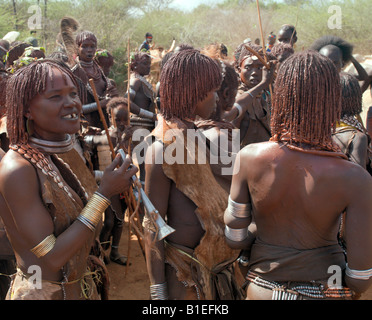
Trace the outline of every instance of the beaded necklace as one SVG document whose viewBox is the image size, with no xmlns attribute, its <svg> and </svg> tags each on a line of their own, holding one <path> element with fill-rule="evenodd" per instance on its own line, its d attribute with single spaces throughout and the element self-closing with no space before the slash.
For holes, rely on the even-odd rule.
<svg viewBox="0 0 372 320">
<path fill-rule="evenodd" d="M 340 121 L 348 125 L 353 127 L 362 132 L 364 132 L 363 126 L 354 116 L 350 116 L 344 115 L 341 119 Z"/>
<path fill-rule="evenodd" d="M 106 84 L 106 89 L 104 90 L 108 90 L 107 89 L 109 82 L 108 78 L 105 75 L 103 71 L 95 61 L 87 62 L 80 61 L 77 57 L 77 62 L 78 64 L 84 71 L 87 74 L 88 78 L 93 78 L 94 81 L 97 81 L 102 77 Z M 89 93 L 93 96 L 95 96 L 94 95 L 93 91 L 88 81 L 86 85 L 86 87 Z M 92 66 L 94 70 L 94 73 L 92 74 L 88 72 L 87 73 L 87 68 L 91 68 Z M 106 98 L 105 96 L 100 96 L 99 94 L 98 99 L 102 100 Z"/>
</svg>

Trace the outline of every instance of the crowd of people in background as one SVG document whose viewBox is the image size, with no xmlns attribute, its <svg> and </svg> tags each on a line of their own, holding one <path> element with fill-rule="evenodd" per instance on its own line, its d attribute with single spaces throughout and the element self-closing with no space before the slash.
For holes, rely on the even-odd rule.
<svg viewBox="0 0 372 320">
<path fill-rule="evenodd" d="M 128 258 L 118 252 L 127 211 L 142 244 L 150 283 L 149 294 L 152 300 L 277 300 L 358 299 L 372 284 L 372 225 L 371 132 L 367 119 L 362 119 L 363 93 L 371 87 L 370 76 L 353 55 L 353 45 L 339 37 L 327 35 L 318 39 L 308 48 L 296 49 L 298 37 L 295 26 L 286 24 L 268 35 L 265 43 L 247 38 L 231 53 L 223 43 L 206 43 L 202 49 L 183 43 L 164 53 L 160 66 L 160 76 L 154 84 L 149 81 L 153 58 L 151 54 L 153 34 L 146 33 L 144 42 L 129 56 L 127 90 L 121 91 L 110 74 L 115 58 L 108 48 L 102 48 L 95 34 L 88 31 L 59 35 L 58 48 L 51 53 L 39 46 L 34 35 L 24 41 L 0 41 L 0 298 L 14 300 L 37 299 L 48 300 L 109 299 L 109 274 L 105 265 L 112 262 L 125 266 Z M 42 271 L 42 288 L 37 290 L 29 280 L 35 265 Z M 340 268 L 340 278 L 334 283 L 329 281 L 331 265 Z M 160 161 L 170 151 L 187 163 Z M 356 74 L 344 72 L 344 67 L 351 63 L 355 66 Z M 230 159 L 234 170 L 227 171 L 223 155 Z M 202 161 L 202 147 L 207 148 L 207 161 Z M 197 139 L 190 140 L 189 131 L 195 132 Z M 162 236 L 164 224 L 171 229 Z"/>
</svg>

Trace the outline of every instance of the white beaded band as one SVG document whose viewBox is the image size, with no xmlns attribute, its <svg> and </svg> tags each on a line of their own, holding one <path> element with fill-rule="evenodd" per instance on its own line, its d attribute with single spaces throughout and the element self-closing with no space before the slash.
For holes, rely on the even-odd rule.
<svg viewBox="0 0 372 320">
<path fill-rule="evenodd" d="M 151 300 L 168 300 L 168 293 L 167 286 L 167 282 L 165 282 L 161 284 L 150 285 L 150 288 Z"/>
<path fill-rule="evenodd" d="M 247 218 L 251 217 L 251 205 L 250 203 L 244 204 L 238 203 L 232 200 L 229 195 L 228 201 L 228 205 L 227 209 L 230 215 L 231 214 L 233 217 L 238 218 Z"/>
<path fill-rule="evenodd" d="M 229 228 L 226 224 L 225 229 L 225 234 L 226 238 L 232 241 L 239 242 L 245 240 L 248 236 L 248 228 L 237 229 Z"/>
<path fill-rule="evenodd" d="M 371 269 L 363 270 L 354 270 L 349 268 L 348 264 L 346 264 L 346 268 L 345 272 L 347 276 L 354 279 L 363 280 L 369 280 L 372 276 L 372 267 Z"/>
</svg>

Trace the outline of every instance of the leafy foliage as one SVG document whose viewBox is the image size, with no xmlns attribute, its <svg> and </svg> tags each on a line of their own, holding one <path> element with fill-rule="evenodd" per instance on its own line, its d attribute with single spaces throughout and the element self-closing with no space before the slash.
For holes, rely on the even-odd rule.
<svg viewBox="0 0 372 320">
<path fill-rule="evenodd" d="M 129 38 L 132 51 L 136 50 L 142 42 L 146 32 L 152 32 L 154 44 L 168 50 L 174 38 L 177 44 L 186 43 L 201 48 L 211 43 L 222 42 L 228 47 L 230 57 L 239 43 L 248 37 L 252 39 L 261 38 L 257 13 L 256 1 L 248 0 L 226 0 L 222 3 L 211 5 L 201 5 L 191 12 L 185 12 L 169 7 L 173 0 L 75 0 L 71 1 L 63 0 L 38 1 L 26 0 L 0 0 L 0 38 L 13 29 L 21 33 L 19 40 L 29 37 L 28 20 L 32 14 L 27 12 L 29 7 L 36 4 L 41 7 L 43 14 L 43 29 L 38 30 L 37 36 L 40 42 L 47 50 L 47 55 L 55 50 L 60 18 L 67 16 L 73 17 L 79 22 L 81 30 L 88 30 L 96 33 L 99 48 L 108 49 L 114 56 L 116 62 L 110 74 L 122 87 L 126 78 L 127 44 Z M 292 24 L 296 26 L 298 35 L 296 50 L 308 48 L 315 39 L 326 34 L 331 34 L 339 36 L 354 44 L 354 53 L 371 54 L 372 38 L 369 25 L 369 14 L 372 10 L 372 0 L 340 0 L 336 2 L 329 0 L 287 0 L 281 1 L 267 0 L 260 1 L 262 25 L 265 39 L 272 30 L 276 35 L 282 24 Z M 342 12 L 342 29 L 329 29 L 327 23 L 332 14 L 327 11 L 331 5 L 340 5 Z"/>
</svg>

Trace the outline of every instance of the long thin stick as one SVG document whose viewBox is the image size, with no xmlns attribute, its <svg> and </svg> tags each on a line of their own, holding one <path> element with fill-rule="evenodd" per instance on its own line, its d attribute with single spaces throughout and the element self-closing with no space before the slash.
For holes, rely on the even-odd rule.
<svg viewBox="0 0 372 320">
<path fill-rule="evenodd" d="M 94 82 L 94 80 L 93 79 L 89 79 L 89 83 L 92 89 L 94 98 L 96 102 L 97 106 L 101 121 L 103 125 L 108 141 L 111 152 L 112 159 L 115 159 L 115 153 L 111 138 L 109 133 L 107 124 L 101 107 Z"/>
<path fill-rule="evenodd" d="M 292 40 L 297 28 L 299 13 L 299 7 L 300 3 L 298 3 L 297 8 L 296 25 L 295 23 L 294 29 L 291 36 L 290 41 L 289 43 L 292 44 Z"/>
<path fill-rule="evenodd" d="M 130 101 L 131 103 L 130 96 L 130 38 L 128 38 L 128 50 L 127 48 L 128 54 L 128 72 L 127 70 L 128 76 L 127 74 L 128 78 L 127 90 L 128 94 L 128 104 L 127 102 L 128 110 L 128 121 L 129 123 L 130 109 Z M 128 149 L 128 154 L 130 154 L 129 150 Z M 129 143 L 129 147 L 130 149 L 130 145 Z"/>
<path fill-rule="evenodd" d="M 259 2 L 259 0 L 256 0 L 257 8 L 259 23 L 260 30 L 262 43 L 263 45 L 263 51 L 265 62 L 267 63 L 268 61 L 266 53 L 266 48 L 264 38 L 262 25 L 261 18 Z M 271 100 L 272 98 L 272 86 L 271 84 L 269 86 L 270 94 Z"/>
<path fill-rule="evenodd" d="M 247 49 L 249 51 L 258 58 L 258 59 L 268 70 L 270 69 L 270 65 L 263 59 L 259 53 L 258 53 L 253 49 L 247 45 L 245 43 L 245 49 Z"/>
<path fill-rule="evenodd" d="M 129 260 L 131 248 L 131 221 L 130 216 L 131 218 L 134 209 L 131 205 L 132 197 L 129 195 L 132 194 L 133 190 L 128 194 L 129 198 L 127 201 L 128 203 L 127 208 L 128 206 L 127 214 L 128 212 L 128 234 L 127 255 L 127 263 L 125 272 L 125 276 L 127 275 L 129 264 Z M 127 76 L 128 80 L 127 87 L 128 97 L 127 101 L 128 113 L 128 125 L 130 125 L 130 104 L 131 100 L 130 95 L 130 46 L 130 38 L 128 38 L 128 44 L 127 48 L 128 62 Z M 129 139 L 128 148 L 128 153 L 130 156 L 131 152 L 131 139 Z"/>
<path fill-rule="evenodd" d="M 263 52 L 266 63 L 267 61 L 266 50 L 264 38 L 262 25 L 261 18 L 259 2 L 259 0 L 256 0 L 257 8 L 259 23 L 261 38 L 263 48 L 264 48 Z"/>
</svg>

